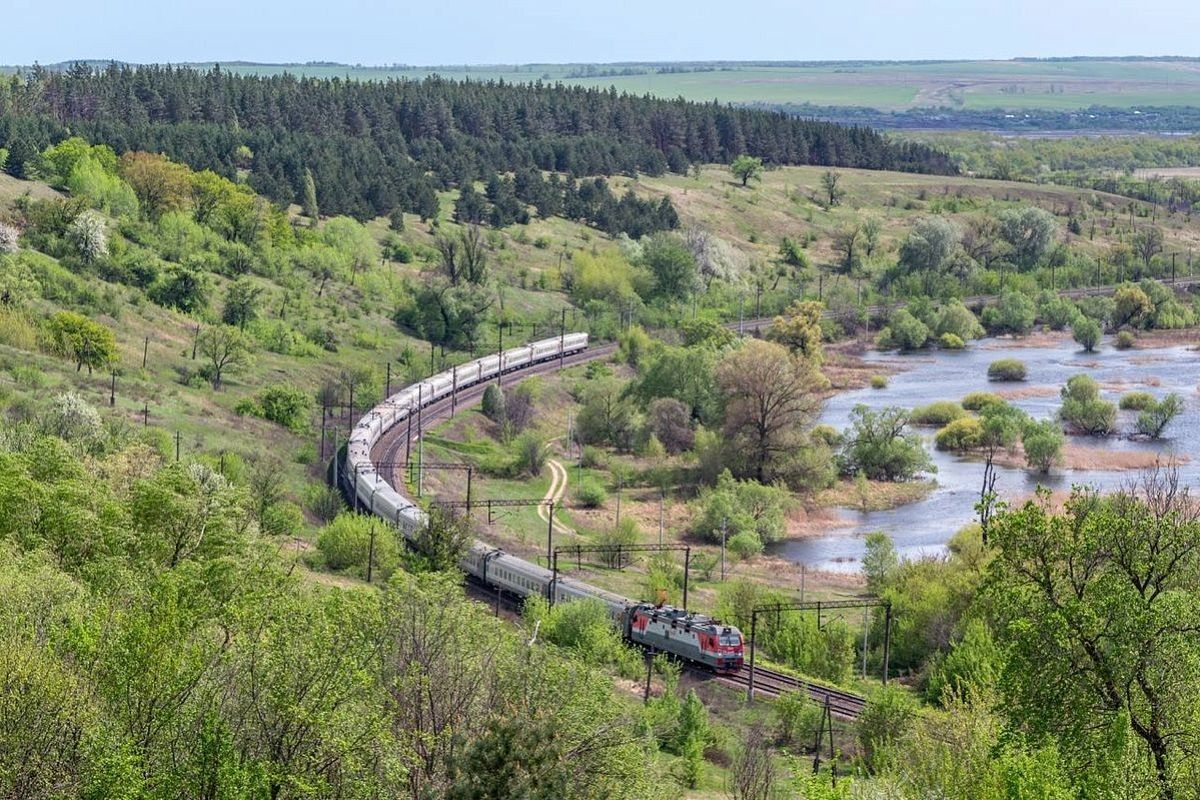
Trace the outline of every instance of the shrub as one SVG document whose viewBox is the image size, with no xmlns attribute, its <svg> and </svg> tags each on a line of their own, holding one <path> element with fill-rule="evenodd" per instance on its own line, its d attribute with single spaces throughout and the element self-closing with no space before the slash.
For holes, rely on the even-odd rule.
<svg viewBox="0 0 1200 800">
<path fill-rule="evenodd" d="M 545 443 L 538 437 L 529 432 L 519 437 L 515 444 L 516 454 L 514 465 L 515 472 L 522 475 L 533 476 L 539 475 L 545 467 L 547 457 L 545 449 Z"/>
<path fill-rule="evenodd" d="M 1106 435 L 1112 431 L 1115 425 L 1117 409 L 1115 405 L 1100 398 L 1098 384 L 1087 375 L 1075 375 L 1070 378 L 1061 392 L 1063 401 L 1059 414 L 1061 419 L 1076 433 L 1092 435 Z"/>
<path fill-rule="evenodd" d="M 1102 331 L 1099 323 L 1093 319 L 1081 315 L 1074 323 L 1072 327 L 1073 338 L 1078 343 L 1088 352 L 1093 352 L 1100 341 L 1102 336 Z"/>
<path fill-rule="evenodd" d="M 696 502 L 699 512 L 693 527 L 697 534 L 717 543 L 721 542 L 721 528 L 725 526 L 727 541 L 742 532 L 752 532 L 760 543 L 769 543 L 782 538 L 789 495 L 785 489 L 761 484 L 754 481 L 740 481 L 733 478 L 728 469 L 720 474 L 714 487 L 704 489 Z"/>
<path fill-rule="evenodd" d="M 939 344 L 942 349 L 951 350 L 960 350 L 965 348 L 964 340 L 955 334 L 947 332 L 942 334 L 939 338 Z"/>
<path fill-rule="evenodd" d="M 390 525 L 381 524 L 371 516 L 343 512 L 318 533 L 317 546 L 324 558 L 326 566 L 333 570 L 345 570 L 350 569 L 365 576 L 368 557 L 372 558 L 373 571 L 379 579 L 385 579 L 399 564 L 400 551 L 394 530 Z"/>
<path fill-rule="evenodd" d="M 1050 467 L 1060 459 L 1064 440 L 1062 431 L 1058 423 L 1048 420 L 1037 422 L 1032 421 L 1026 424 L 1022 432 L 1022 441 L 1026 462 L 1029 467 L 1034 468 L 1044 474 L 1049 472 Z"/>
<path fill-rule="evenodd" d="M 1025 380 L 1027 373 L 1026 365 L 1021 360 L 1010 358 L 995 360 L 989 366 L 987 372 L 989 380 L 1001 382 L 1021 381 Z"/>
<path fill-rule="evenodd" d="M 592 478 L 585 478 L 577 487 L 575 493 L 576 500 L 582 505 L 587 508 L 596 508 L 604 504 L 607 498 L 607 493 L 604 487 L 599 481 Z"/>
<path fill-rule="evenodd" d="M 593 469 L 606 467 L 608 462 L 608 458 L 604 451 L 596 447 L 588 445 L 582 448 L 581 459 L 581 465 L 585 468 Z"/>
<path fill-rule="evenodd" d="M 998 305 L 984 309 L 983 324 L 994 333 L 1026 334 L 1032 327 L 1036 317 L 1036 309 L 1032 300 L 1018 292 L 1007 292 L 1002 296 Z"/>
<path fill-rule="evenodd" d="M 910 420 L 908 411 L 897 407 L 890 407 L 875 411 L 859 404 L 851 411 L 851 425 L 846 434 L 839 460 L 843 474 L 856 475 L 861 471 L 870 479 L 894 481 L 910 479 L 920 472 L 931 469 L 932 465 L 917 434 L 905 433 Z"/>
<path fill-rule="evenodd" d="M 997 404 L 1001 404 L 1005 402 L 999 395 L 990 392 L 976 391 L 969 393 L 962 398 L 961 405 L 965 410 L 978 412 L 988 405 Z"/>
<path fill-rule="evenodd" d="M 1117 335 L 1114 343 L 1116 348 L 1122 350 L 1131 348 L 1135 346 L 1136 339 L 1133 333 L 1126 330 L 1122 330 Z"/>
<path fill-rule="evenodd" d="M 964 342 L 970 339 L 982 337 L 985 333 L 974 313 L 958 300 L 954 300 L 944 306 L 938 314 L 934 328 L 934 332 L 940 336 L 951 334 Z"/>
<path fill-rule="evenodd" d="M 1124 394 L 1119 401 L 1119 408 L 1123 410 L 1145 411 L 1156 403 L 1156 399 L 1152 394 L 1142 391 L 1134 391 Z"/>
<path fill-rule="evenodd" d="M 310 396 L 301 389 L 287 385 L 273 385 L 260 392 L 257 399 L 261 412 L 259 416 L 276 423 L 295 433 L 304 433 L 309 427 L 312 403 Z"/>
<path fill-rule="evenodd" d="M 1037 301 L 1038 309 L 1038 316 L 1044 324 L 1053 330 L 1062 330 L 1072 325 L 1080 315 L 1079 310 L 1071 301 L 1058 295 L 1057 293 L 1047 290 L 1040 293 Z"/>
<path fill-rule="evenodd" d="M 956 452 L 963 452 L 979 447 L 982 441 L 983 431 L 982 424 L 978 418 L 971 416 L 967 416 L 952 421 L 938 431 L 935 437 L 935 446 L 940 450 Z"/>
<path fill-rule="evenodd" d="M 758 535 L 751 531 L 743 531 L 727 539 L 726 544 L 727 551 L 740 560 L 749 559 L 762 553 L 764 546 Z"/>
<path fill-rule="evenodd" d="M 1164 397 L 1161 401 L 1155 402 L 1149 406 L 1139 414 L 1136 424 L 1136 433 L 1154 439 L 1160 438 L 1165 428 L 1183 409 L 1183 401 L 1179 395 L 1172 393 Z"/>
<path fill-rule="evenodd" d="M 877 374 L 870 377 L 870 386 L 874 389 L 883 389 L 887 387 L 889 383 L 887 375 Z"/>
<path fill-rule="evenodd" d="M 502 389 L 496 383 L 490 383 L 485 389 L 481 403 L 481 412 L 494 422 L 501 423 L 505 420 L 505 397 Z"/>
<path fill-rule="evenodd" d="M 889 340 L 891 346 L 905 351 L 919 349 L 925 346 L 928 340 L 930 332 L 928 326 L 914 316 L 907 309 L 900 309 L 893 314 L 889 324 L 890 334 Z"/>
<path fill-rule="evenodd" d="M 652 433 L 670 453 L 674 454 L 692 449 L 695 439 L 695 432 L 692 427 L 690 411 L 684 403 L 672 397 L 662 397 L 654 400 L 648 410 L 647 423 Z"/>
<path fill-rule="evenodd" d="M 927 405 L 913 409 L 910 414 L 910 420 L 913 424 L 942 427 L 953 421 L 965 416 L 966 412 L 961 404 L 951 401 L 937 401 Z"/>
<path fill-rule="evenodd" d="M 883 752 L 906 731 L 916 712 L 913 702 L 905 691 L 894 686 L 886 686 L 869 698 L 856 724 L 860 743 L 865 761 L 869 767 L 873 768 L 875 758 Z"/>
</svg>

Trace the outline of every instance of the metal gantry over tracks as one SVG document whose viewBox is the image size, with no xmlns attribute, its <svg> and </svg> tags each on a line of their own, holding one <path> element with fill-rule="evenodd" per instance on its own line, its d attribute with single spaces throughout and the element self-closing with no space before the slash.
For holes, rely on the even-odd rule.
<svg viewBox="0 0 1200 800">
<path fill-rule="evenodd" d="M 885 608 L 884 635 L 884 647 L 882 677 L 883 684 L 887 685 L 890 648 L 892 613 L 891 601 L 878 598 L 860 598 L 850 600 L 816 601 L 766 604 L 752 609 L 750 637 L 749 674 L 747 700 L 753 702 L 755 686 L 755 666 L 757 619 L 760 614 L 780 614 L 788 612 L 817 611 L 819 628 L 821 615 L 822 610 L 831 610 L 855 608 Z"/>
</svg>

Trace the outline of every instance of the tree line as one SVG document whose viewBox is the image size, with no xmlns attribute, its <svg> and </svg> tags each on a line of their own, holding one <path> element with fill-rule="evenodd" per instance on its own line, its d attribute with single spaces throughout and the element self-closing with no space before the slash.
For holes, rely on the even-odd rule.
<svg viewBox="0 0 1200 800">
<path fill-rule="evenodd" d="M 442 80 L 363 82 L 300 78 L 290 75 L 259 77 L 175 67 L 110 66 L 101 70 L 79 65 L 60 73 L 37 69 L 0 84 L 0 146 L 9 149 L 8 170 L 20 176 L 34 155 L 72 133 L 112 146 L 119 154 L 129 150 L 161 152 L 196 169 L 210 169 L 229 178 L 246 171 L 253 188 L 279 203 L 301 202 L 308 170 L 323 211 L 363 218 L 386 214 L 397 207 L 429 217 L 436 211 L 434 190 L 530 168 L 579 175 L 685 172 L 693 162 L 727 162 L 744 153 L 774 164 L 814 164 L 950 174 L 955 171 L 947 155 L 922 144 L 892 142 L 870 129 L 802 119 L 778 113 L 621 94 L 616 91 L 554 85 Z"/>
</svg>

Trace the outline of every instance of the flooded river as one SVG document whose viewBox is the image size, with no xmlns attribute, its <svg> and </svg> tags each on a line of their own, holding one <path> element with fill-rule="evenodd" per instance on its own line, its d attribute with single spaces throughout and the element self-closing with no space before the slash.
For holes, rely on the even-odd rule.
<svg viewBox="0 0 1200 800">
<path fill-rule="evenodd" d="M 1100 384 L 1104 398 L 1115 402 L 1125 391 L 1142 390 L 1160 397 L 1172 391 L 1184 398 L 1185 409 L 1157 443 L 1119 436 L 1105 438 L 1067 437 L 1067 445 L 1095 449 L 1088 461 L 1102 467 L 1108 453 L 1135 450 L 1158 454 L 1164 462 L 1175 455 L 1191 460 L 1178 466 L 1183 482 L 1200 488 L 1200 354 L 1183 346 L 1115 350 L 1108 337 L 1096 353 L 1085 353 L 1067 337 L 1046 347 L 1016 346 L 1011 341 L 987 339 L 974 342 L 966 351 L 937 351 L 905 355 L 869 353 L 865 359 L 901 369 L 884 390 L 865 389 L 838 394 L 827 402 L 820 420 L 844 431 L 854 405 L 916 407 L 940 400 L 959 400 L 970 391 L 991 391 L 1002 395 L 1037 419 L 1053 417 L 1060 404 L 1058 390 L 1072 374 L 1087 373 Z M 952 534 L 973 520 L 984 468 L 980 461 L 934 450 L 932 428 L 918 428 L 936 467 L 937 488 L 921 501 L 875 513 L 840 508 L 838 522 L 826 535 L 774 544 L 768 552 L 820 569 L 858 571 L 865 534 L 879 529 L 889 533 L 902 557 L 941 553 Z M 1032 494 L 1040 483 L 1055 490 L 1068 490 L 1072 484 L 1087 484 L 1112 490 L 1137 477 L 1138 471 L 1106 469 L 1073 470 L 1055 467 L 1047 477 L 1025 469 L 1000 467 L 995 490 L 1005 499 L 1022 499 Z M 1027 380 L 1020 383 L 989 383 L 985 374 L 990 361 L 1008 357 L 1020 359 L 1028 366 Z M 1122 434 L 1132 430 L 1136 412 L 1119 412 L 1118 427 Z"/>
</svg>

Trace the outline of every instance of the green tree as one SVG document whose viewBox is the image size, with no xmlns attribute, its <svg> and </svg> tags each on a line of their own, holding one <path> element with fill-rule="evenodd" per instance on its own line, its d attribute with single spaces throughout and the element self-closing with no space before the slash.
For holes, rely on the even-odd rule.
<svg viewBox="0 0 1200 800">
<path fill-rule="evenodd" d="M 1102 332 L 1099 323 L 1092 319 L 1081 315 L 1072 326 L 1073 339 L 1083 347 L 1086 352 L 1094 352 L 1102 337 Z"/>
<path fill-rule="evenodd" d="M 833 207 L 839 205 L 845 193 L 844 189 L 840 187 L 841 174 L 831 170 L 827 170 L 822 175 L 820 180 L 827 199 L 827 203 L 828 207 Z"/>
<path fill-rule="evenodd" d="M 224 305 L 222 311 L 222 321 L 241 330 L 256 319 L 259 313 L 260 301 L 264 289 L 254 284 L 248 277 L 242 277 L 232 283 L 226 291 Z"/>
<path fill-rule="evenodd" d="M 1021 436 L 1027 466 L 1036 469 L 1043 474 L 1047 474 L 1051 466 L 1060 460 L 1064 439 L 1060 425 L 1051 419 L 1041 421 L 1030 421 L 1023 428 Z"/>
<path fill-rule="evenodd" d="M 206 361 L 205 368 L 206 376 L 214 390 L 219 390 L 225 377 L 229 374 L 245 369 L 252 363 L 250 341 L 240 329 L 227 325 L 206 327 L 197 337 L 197 352 Z"/>
<path fill-rule="evenodd" d="M 1098 384 L 1089 376 L 1080 374 L 1070 377 L 1061 391 L 1062 403 L 1058 415 L 1074 432 L 1089 435 L 1103 436 L 1108 434 L 1114 429 L 1116 421 L 1116 404 L 1101 399 Z"/>
<path fill-rule="evenodd" d="M 1149 774 L 1161 798 L 1184 796 L 1194 788 L 1186 765 L 1199 742 L 1192 710 L 1200 699 L 1200 653 L 1194 645 L 1199 608 L 1194 577 L 1200 568 L 1200 551 L 1195 546 L 1200 530 L 1192 504 L 1171 472 L 1150 475 L 1139 489 L 1102 498 L 1077 488 L 1061 514 L 1051 514 L 1046 494 L 994 519 L 992 540 L 996 555 L 988 570 L 989 607 L 995 609 L 997 642 L 1008 656 L 1002 682 L 1006 708 L 1013 722 L 1032 734 L 1055 736 L 1078 785 L 1094 785 L 1117 780 L 1129 786 L 1150 763 Z M 1124 761 L 1123 736 L 1135 743 L 1138 753 Z"/>
<path fill-rule="evenodd" d="M 759 180 L 764 169 L 762 159 L 744 154 L 736 157 L 731 164 L 730 169 L 731 173 L 740 181 L 743 187 L 747 185 L 749 180 L 754 179 Z"/>
<path fill-rule="evenodd" d="M 813 364 L 819 366 L 823 361 L 822 334 L 821 319 L 825 308 L 820 302 L 797 300 L 782 315 L 775 317 L 772 326 L 767 332 L 766 337 L 787 347 L 791 352 Z"/>
<path fill-rule="evenodd" d="M 895 570 L 899 563 L 897 552 L 890 536 L 882 531 L 875 531 L 868 534 L 865 540 L 865 548 L 862 564 L 862 569 L 866 579 L 868 591 L 872 594 L 879 595 L 886 583 L 890 574 Z"/>
<path fill-rule="evenodd" d="M 1154 439 L 1160 438 L 1168 425 L 1183 411 L 1184 405 L 1182 398 L 1178 394 L 1170 393 L 1160 400 L 1153 402 L 1140 412 L 1136 421 L 1136 430 L 1138 434 Z"/>
<path fill-rule="evenodd" d="M 1015 262 L 1022 267 L 1030 268 L 1038 264 L 1049 250 L 1057 230 L 1057 224 L 1052 214 L 1036 206 L 1029 206 L 1021 209 L 1010 209 L 1002 212 L 999 218 L 1001 236 L 1010 248 Z"/>
<path fill-rule="evenodd" d="M 302 213 L 309 218 L 311 226 L 316 227 L 319 221 L 319 213 L 316 188 L 311 170 L 305 168 L 303 175 Z"/>
<path fill-rule="evenodd" d="M 465 515 L 443 507 L 434 506 L 427 513 L 427 524 L 416 532 L 413 542 L 415 552 L 409 560 L 409 566 L 418 571 L 434 571 L 447 572 L 456 570 L 474 539 L 469 519 Z"/>
<path fill-rule="evenodd" d="M 1143 289 L 1136 285 L 1127 283 L 1120 286 L 1114 291 L 1113 298 L 1114 303 L 1111 320 L 1112 328 L 1119 329 L 1127 325 L 1137 327 L 1141 325 L 1145 319 L 1153 313 L 1154 307 L 1149 297 Z"/>
<path fill-rule="evenodd" d="M 659 232 L 644 244 L 643 262 L 654 279 L 654 296 L 670 300 L 677 300 L 690 297 L 699 289 L 699 276 L 695 259 L 691 252 L 677 235 Z"/>
<path fill-rule="evenodd" d="M 55 314 L 46 325 L 54 349 L 56 353 L 75 362 L 79 371 L 86 366 L 90 375 L 94 369 L 104 369 L 117 360 L 116 339 L 114 333 L 104 326 L 89 319 L 85 316 L 74 312 L 63 311 Z"/>
<path fill-rule="evenodd" d="M 891 481 L 910 480 L 922 471 L 931 471 L 933 466 L 918 435 L 908 431 L 910 420 L 909 411 L 898 407 L 889 407 L 875 411 L 860 403 L 850 413 L 850 427 L 844 434 L 843 445 L 839 459 L 844 474 L 855 475 L 862 471 L 869 479 Z"/>
</svg>

